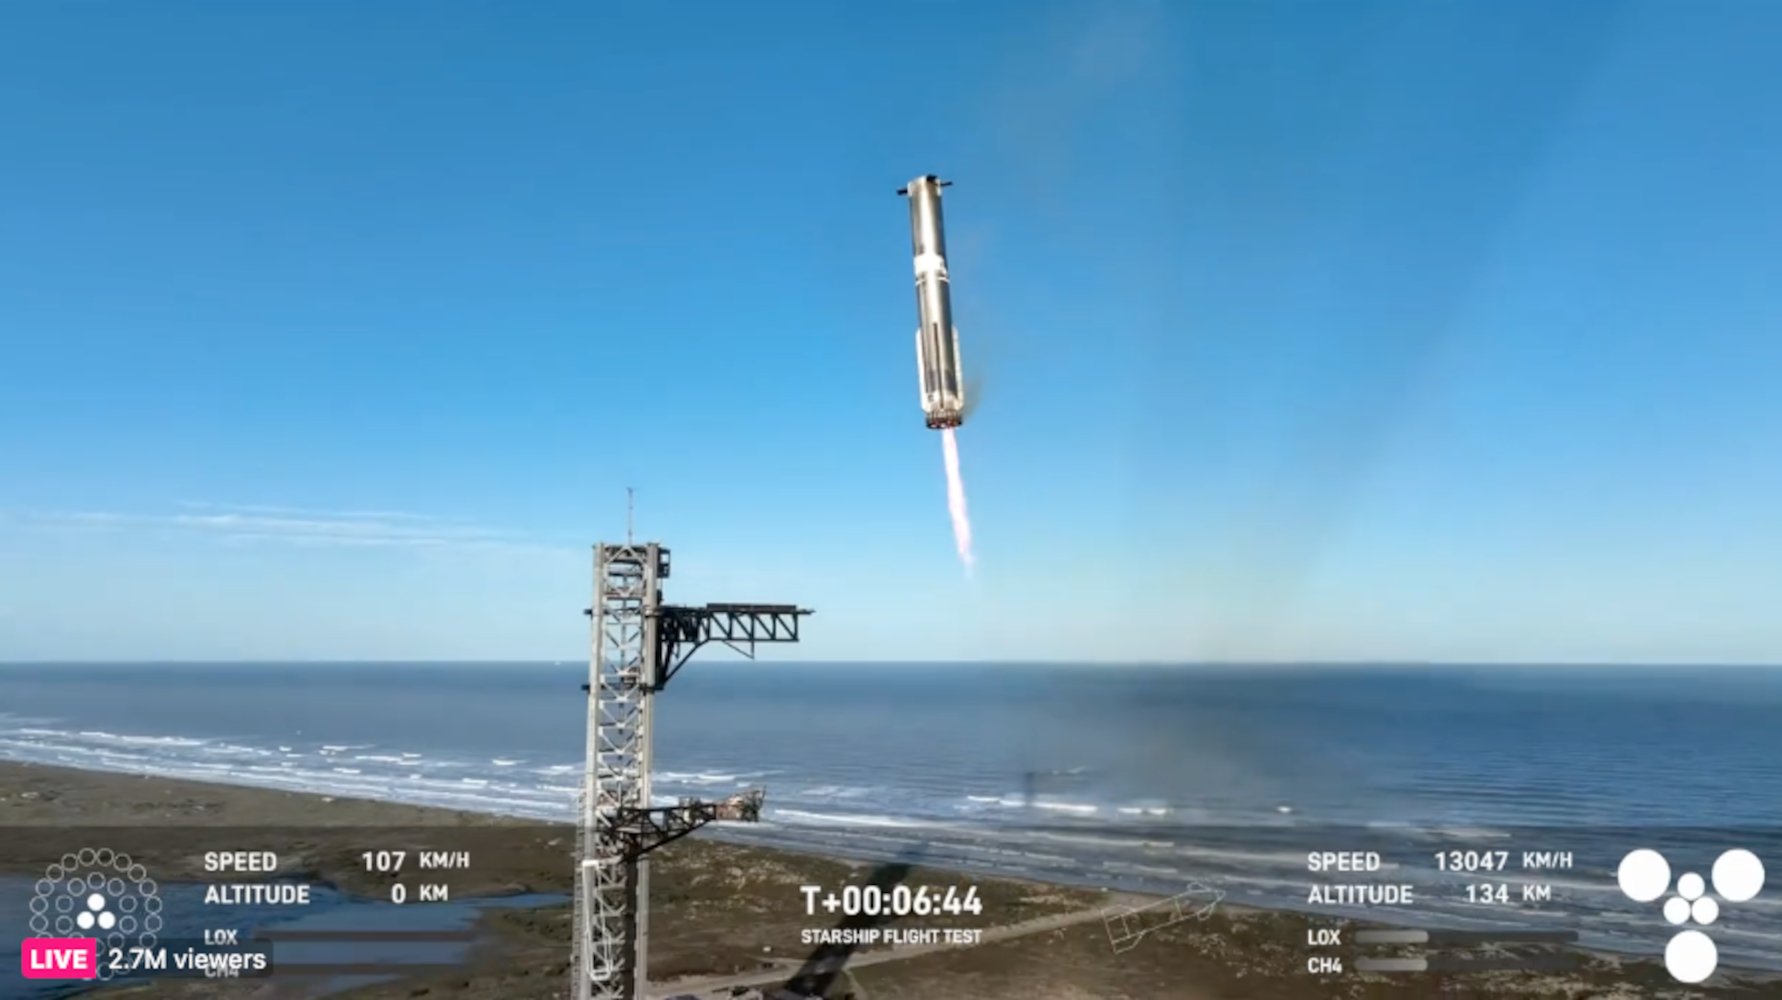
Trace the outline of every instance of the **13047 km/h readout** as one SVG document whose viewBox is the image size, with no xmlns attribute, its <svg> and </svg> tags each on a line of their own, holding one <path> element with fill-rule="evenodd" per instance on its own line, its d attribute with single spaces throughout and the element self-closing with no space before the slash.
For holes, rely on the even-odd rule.
<svg viewBox="0 0 1782 1000">
<path fill-rule="evenodd" d="M 804 898 L 807 915 L 834 914 L 849 916 L 889 917 L 981 914 L 983 906 L 975 885 L 917 886 L 902 885 L 886 888 L 875 885 L 842 887 L 839 891 L 827 891 L 820 885 L 803 885 L 799 888 Z"/>
<path fill-rule="evenodd" d="M 1435 859 L 1438 870 L 1449 872 L 1467 872 L 1502 871 L 1506 869 L 1509 858 L 1509 852 L 1501 850 L 1489 851 L 1465 850 L 1451 850 L 1435 853 Z"/>
</svg>

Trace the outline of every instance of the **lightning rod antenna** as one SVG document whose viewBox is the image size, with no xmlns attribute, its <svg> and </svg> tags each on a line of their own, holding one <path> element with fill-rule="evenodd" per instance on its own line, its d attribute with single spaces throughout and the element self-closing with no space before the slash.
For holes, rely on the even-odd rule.
<svg viewBox="0 0 1782 1000">
<path fill-rule="evenodd" d="M 631 544 L 634 540 L 634 534 L 633 530 L 634 522 L 634 489 L 627 486 L 627 544 Z"/>
</svg>

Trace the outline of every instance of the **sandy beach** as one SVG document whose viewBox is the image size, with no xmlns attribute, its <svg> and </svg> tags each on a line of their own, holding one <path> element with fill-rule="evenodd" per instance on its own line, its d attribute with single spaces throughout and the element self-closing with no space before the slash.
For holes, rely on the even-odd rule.
<svg viewBox="0 0 1782 1000">
<path fill-rule="evenodd" d="M 741 984 L 764 987 L 791 982 L 860 1000 L 1143 1000 L 1220 998 L 1523 997 L 1779 997 L 1782 985 L 1766 977 L 1720 974 L 1709 987 L 1682 988 L 1657 965 L 1547 946 L 1516 947 L 1513 954 L 1549 963 L 1549 970 L 1407 975 L 1308 973 L 1307 931 L 1330 922 L 1219 904 L 1208 916 L 1167 925 L 1116 952 L 1102 915 L 1108 908 L 1140 906 L 1157 901 L 1103 891 L 967 875 L 908 864 L 868 863 L 732 845 L 698 834 L 652 854 L 651 995 L 701 994 Z M 395 876 L 366 870 L 364 852 L 385 850 L 469 852 L 470 865 L 428 876 L 449 886 L 450 899 L 569 892 L 574 836 L 570 827 L 420 807 L 234 786 L 0 763 L 0 874 L 35 877 L 72 847 L 101 844 L 128 853 L 163 882 L 215 881 L 202 862 L 205 851 L 275 851 L 278 871 L 257 875 L 335 887 L 358 898 L 387 899 L 395 882 L 413 882 L 413 869 Z M 403 997 L 546 998 L 564 995 L 569 957 L 570 915 L 566 902 L 484 911 L 468 957 L 456 968 L 427 970 L 334 994 L 368 1000 Z M 813 931 L 861 924 L 807 909 L 801 885 L 974 886 L 982 912 L 896 920 L 886 925 L 902 930 L 974 930 L 979 943 L 829 946 L 807 944 Z M 191 980 L 99 988 L 95 995 L 142 997 L 292 997 L 314 995 L 314 982 L 279 978 L 231 983 Z"/>
</svg>

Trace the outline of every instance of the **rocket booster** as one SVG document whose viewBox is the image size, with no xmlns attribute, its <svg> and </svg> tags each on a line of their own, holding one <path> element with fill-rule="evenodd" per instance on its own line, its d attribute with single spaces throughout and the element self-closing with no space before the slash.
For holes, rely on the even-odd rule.
<svg viewBox="0 0 1782 1000">
<path fill-rule="evenodd" d="M 952 321 L 941 203 L 941 188 L 951 184 L 931 174 L 916 178 L 897 194 L 909 197 L 919 327 L 915 335 L 921 405 L 927 426 L 932 429 L 954 428 L 962 424 L 965 402 L 957 331 Z"/>
</svg>

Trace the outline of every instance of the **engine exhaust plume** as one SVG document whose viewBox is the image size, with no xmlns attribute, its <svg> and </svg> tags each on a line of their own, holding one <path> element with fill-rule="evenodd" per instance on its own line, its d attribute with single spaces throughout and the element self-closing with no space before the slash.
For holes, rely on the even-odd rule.
<svg viewBox="0 0 1782 1000">
<path fill-rule="evenodd" d="M 971 574 L 974 564 L 971 530 L 955 432 L 955 428 L 949 427 L 942 431 L 944 461 L 947 484 L 948 507 L 958 553 L 967 576 Z"/>
</svg>

